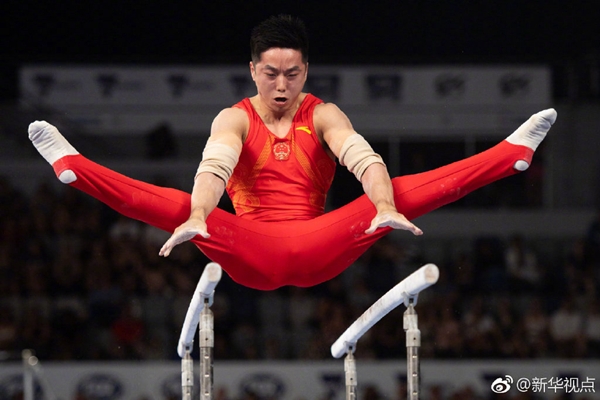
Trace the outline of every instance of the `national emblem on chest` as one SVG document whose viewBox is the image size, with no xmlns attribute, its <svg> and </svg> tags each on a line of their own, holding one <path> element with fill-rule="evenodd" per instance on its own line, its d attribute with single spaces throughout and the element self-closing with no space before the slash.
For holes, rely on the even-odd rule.
<svg viewBox="0 0 600 400">
<path fill-rule="evenodd" d="M 274 143 L 273 148 L 273 153 L 276 161 L 284 161 L 288 160 L 291 152 L 291 148 L 290 143 L 287 139 L 283 141 L 278 141 Z"/>
</svg>

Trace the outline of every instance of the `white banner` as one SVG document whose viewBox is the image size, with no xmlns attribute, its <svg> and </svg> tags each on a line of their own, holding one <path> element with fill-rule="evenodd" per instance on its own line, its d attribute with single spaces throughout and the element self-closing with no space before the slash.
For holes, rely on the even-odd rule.
<svg viewBox="0 0 600 400">
<path fill-rule="evenodd" d="M 426 399 L 432 387 L 439 386 L 445 398 L 459 389 L 469 387 L 485 398 L 492 396 L 492 388 L 497 392 L 502 390 L 514 396 L 520 392 L 532 392 L 538 398 L 553 399 L 565 394 L 572 394 L 574 399 L 584 395 L 588 398 L 597 398 L 597 380 L 600 376 L 600 362 L 579 360 L 567 361 L 501 361 L 496 362 L 434 361 L 423 359 L 421 363 L 422 391 Z M 143 398 L 150 400 L 166 400 L 181 397 L 181 381 L 180 364 L 176 362 L 165 363 L 45 363 L 42 367 L 43 374 L 55 395 L 64 400 L 83 398 L 94 400 L 133 400 Z M 279 400 L 318 399 L 341 400 L 345 399 L 344 361 L 312 362 L 221 362 L 217 360 L 214 367 L 214 381 L 215 393 L 222 390 L 227 392 L 230 398 L 240 398 L 243 393 L 251 391 L 258 395 L 260 399 Z M 366 387 L 373 386 L 387 398 L 396 398 L 399 388 L 406 379 L 406 360 L 381 362 L 365 361 L 357 359 L 357 376 L 359 399 Z M 19 363 L 0 364 L 0 400 L 19 398 L 23 387 L 22 369 Z M 199 383 L 196 379 L 194 398 L 198 398 Z M 41 388 L 38 383 L 36 399 L 41 399 Z M 198 366 L 194 365 L 195 374 L 198 378 Z"/>
<path fill-rule="evenodd" d="M 331 66 L 311 67 L 305 90 L 327 101 L 335 102 L 348 114 L 357 130 L 365 134 L 428 134 L 439 135 L 490 134 L 517 126 L 532 113 L 548 106 L 551 100 L 549 69 L 542 66 L 496 66 L 492 67 L 448 66 L 403 67 L 399 66 Z M 175 133 L 206 135 L 213 119 L 220 110 L 257 93 L 247 67 L 222 66 L 206 67 L 189 67 L 61 66 L 52 66 L 26 66 L 21 69 L 20 78 L 21 103 L 45 107 L 92 133 L 103 134 L 143 134 L 163 123 L 169 124 Z"/>
<path fill-rule="evenodd" d="M 550 100 L 550 72 L 546 67 L 518 66 L 478 67 L 464 66 L 427 66 L 423 67 L 377 66 L 350 67 L 346 66 L 311 67 L 306 90 L 326 100 L 335 102 L 342 106 L 366 106 L 382 104 L 411 106 L 462 105 L 472 105 L 476 106 L 518 104 L 547 104 Z M 224 66 L 211 67 L 160 67 L 88 66 L 84 67 L 66 66 L 26 66 L 21 69 L 20 86 L 22 97 L 56 107 L 67 106 L 156 106 L 167 105 L 230 106 L 245 97 L 254 95 L 256 90 L 247 67 Z"/>
</svg>

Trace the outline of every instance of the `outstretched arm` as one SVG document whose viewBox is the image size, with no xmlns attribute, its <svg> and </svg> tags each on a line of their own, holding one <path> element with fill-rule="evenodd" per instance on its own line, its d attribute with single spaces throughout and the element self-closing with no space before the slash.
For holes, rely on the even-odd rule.
<svg viewBox="0 0 600 400">
<path fill-rule="evenodd" d="M 385 227 L 407 230 L 416 235 L 422 235 L 422 231 L 408 220 L 405 216 L 397 211 L 394 202 L 393 189 L 389 174 L 380 156 L 376 154 L 364 139 L 355 131 L 346 115 L 334 104 L 322 104 L 315 109 L 314 119 L 316 128 L 322 134 L 322 138 L 331 151 L 340 161 L 341 165 L 346 165 L 362 184 L 365 193 L 376 207 L 377 213 L 370 226 L 364 233 L 371 234 L 378 228 Z"/>
<path fill-rule="evenodd" d="M 398 212 L 394 204 L 393 189 L 389 175 L 385 165 L 378 163 L 372 163 L 366 170 L 362 176 L 361 182 L 364 190 L 368 197 L 374 204 L 377 210 L 377 214 L 371 222 L 370 227 L 364 232 L 371 235 L 377 228 L 388 227 L 395 229 L 400 229 L 407 230 L 416 235 L 422 235 L 423 231 L 409 221 L 404 215 Z"/>
<path fill-rule="evenodd" d="M 230 108 L 222 111 L 214 120 L 211 129 L 211 134 L 204 150 L 203 157 L 194 180 L 193 190 L 191 196 L 191 207 L 190 216 L 187 221 L 175 229 L 172 235 L 161 248 L 159 255 L 167 257 L 174 247 L 199 235 L 205 238 L 210 238 L 206 223 L 207 216 L 214 210 L 223 194 L 227 182 L 237 164 L 242 147 L 244 134 L 247 130 L 248 121 L 245 112 L 239 109 Z"/>
<path fill-rule="evenodd" d="M 167 257 L 174 247 L 199 235 L 205 238 L 210 238 L 205 220 L 217 205 L 224 191 L 225 185 L 222 179 L 210 173 L 201 173 L 195 178 L 191 199 L 191 211 L 190 216 L 187 221 L 175 229 L 172 235 L 165 243 L 159 252 L 159 255 Z"/>
</svg>

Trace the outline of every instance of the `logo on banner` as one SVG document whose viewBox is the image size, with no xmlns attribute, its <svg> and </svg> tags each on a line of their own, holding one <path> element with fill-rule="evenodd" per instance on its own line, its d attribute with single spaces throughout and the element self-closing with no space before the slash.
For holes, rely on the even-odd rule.
<svg viewBox="0 0 600 400">
<path fill-rule="evenodd" d="M 287 390 L 282 379 L 275 375 L 266 373 L 258 373 L 246 377 L 241 381 L 240 386 L 242 393 L 252 394 L 261 399 L 282 398 Z"/>
<path fill-rule="evenodd" d="M 48 95 L 55 84 L 56 80 L 53 74 L 35 74 L 32 80 L 34 84 L 37 88 L 38 94 L 40 97 L 44 97 Z"/>
<path fill-rule="evenodd" d="M 207 93 L 213 92 L 217 86 L 211 78 L 201 79 L 196 75 L 179 72 L 173 72 L 168 74 L 164 78 L 164 83 L 168 86 L 172 99 L 180 99 L 192 92 L 192 96 L 198 95 L 202 96 Z"/>
<path fill-rule="evenodd" d="M 339 76 L 334 74 L 324 74 L 322 75 L 312 75 L 308 77 L 306 83 L 307 91 L 320 98 L 326 101 L 336 101 L 339 96 Z"/>
<path fill-rule="evenodd" d="M 11 400 L 16 399 L 23 398 L 24 391 L 23 384 L 23 374 L 16 374 L 8 377 L 0 381 L 0 400 Z M 40 400 L 44 398 L 44 395 L 40 385 L 36 379 L 34 379 L 34 400 Z"/>
<path fill-rule="evenodd" d="M 119 398 L 122 394 L 123 390 L 123 384 L 116 377 L 106 374 L 94 374 L 86 377 L 79 381 L 77 388 L 77 393 L 88 399 L 95 400 L 111 400 Z"/>
<path fill-rule="evenodd" d="M 366 79 L 369 101 L 375 101 L 386 100 L 397 101 L 401 99 L 402 76 L 395 74 L 369 74 Z"/>
<path fill-rule="evenodd" d="M 140 96 L 144 89 L 144 81 L 139 79 L 135 79 L 123 80 L 117 73 L 111 72 L 101 72 L 96 75 L 96 82 L 99 88 L 102 97 L 108 99 L 112 98 L 116 92 L 122 93 L 125 92 L 136 93 L 137 96 Z"/>
<path fill-rule="evenodd" d="M 81 82 L 75 78 L 70 77 L 68 78 L 62 77 L 50 72 L 39 72 L 33 74 L 29 79 L 34 89 L 33 90 L 38 97 L 48 97 L 55 94 L 58 92 L 73 92 L 79 89 L 81 85 Z M 29 87 L 24 90 L 28 91 Z"/>
<path fill-rule="evenodd" d="M 251 78 L 249 74 L 234 74 L 229 77 L 229 80 L 232 86 L 234 96 L 237 98 L 249 97 L 256 94 L 256 88 L 254 82 Z"/>
<path fill-rule="evenodd" d="M 172 74 L 168 76 L 167 81 L 168 84 L 171 89 L 171 93 L 173 98 L 178 98 L 182 97 L 185 89 L 190 86 L 190 81 L 187 75 L 179 74 Z"/>
<path fill-rule="evenodd" d="M 525 74 L 509 73 L 500 77 L 498 84 L 501 96 L 507 98 L 524 97 L 529 93 L 531 84 L 531 78 Z"/>
<path fill-rule="evenodd" d="M 461 97 L 465 94 L 466 90 L 466 79 L 463 75 L 459 74 L 455 74 L 445 73 L 447 74 L 442 74 L 436 77 L 434 83 L 435 92 L 438 97 L 444 99 L 456 99 Z"/>
<path fill-rule="evenodd" d="M 119 84 L 119 80 L 117 74 L 111 74 L 107 73 L 105 74 L 98 74 L 96 80 L 99 86 L 101 95 L 106 98 L 111 98 L 116 88 Z"/>
<path fill-rule="evenodd" d="M 326 393 L 327 394 L 323 397 L 329 399 L 336 398 L 337 394 L 343 391 L 344 387 L 344 379 L 342 374 L 336 373 L 321 373 L 321 380 L 325 386 Z"/>
<path fill-rule="evenodd" d="M 182 379 L 181 374 L 176 374 L 164 380 L 161 386 L 161 391 L 165 399 L 178 399 L 183 398 L 182 393 Z M 194 398 L 198 398 L 200 395 L 200 382 L 198 376 L 194 375 L 193 391 L 192 396 Z"/>
</svg>

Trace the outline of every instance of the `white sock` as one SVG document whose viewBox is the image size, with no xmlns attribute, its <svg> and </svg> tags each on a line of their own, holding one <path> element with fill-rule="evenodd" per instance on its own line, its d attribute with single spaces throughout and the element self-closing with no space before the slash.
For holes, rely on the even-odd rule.
<svg viewBox="0 0 600 400">
<path fill-rule="evenodd" d="M 526 146 L 535 151 L 540 143 L 542 142 L 552 125 L 556 121 L 557 114 L 554 109 L 550 108 L 539 112 L 533 115 L 514 132 L 506 138 L 507 141 L 513 144 Z"/>
<path fill-rule="evenodd" d="M 533 115 L 515 131 L 505 139 L 510 143 L 518 145 L 522 145 L 531 148 L 534 152 L 543 140 L 557 117 L 557 112 L 552 108 L 550 108 L 539 112 Z M 515 163 L 514 168 L 520 171 L 526 170 L 529 166 L 528 161 L 520 160 Z"/>
<path fill-rule="evenodd" d="M 75 148 L 62 136 L 56 127 L 44 121 L 35 121 L 29 125 L 28 133 L 31 141 L 38 151 L 46 160 L 51 166 L 58 160 L 68 155 L 75 155 L 79 154 Z M 70 170 L 65 170 L 60 174 L 59 179 L 64 183 L 71 183 L 77 179 L 74 173 Z"/>
</svg>

